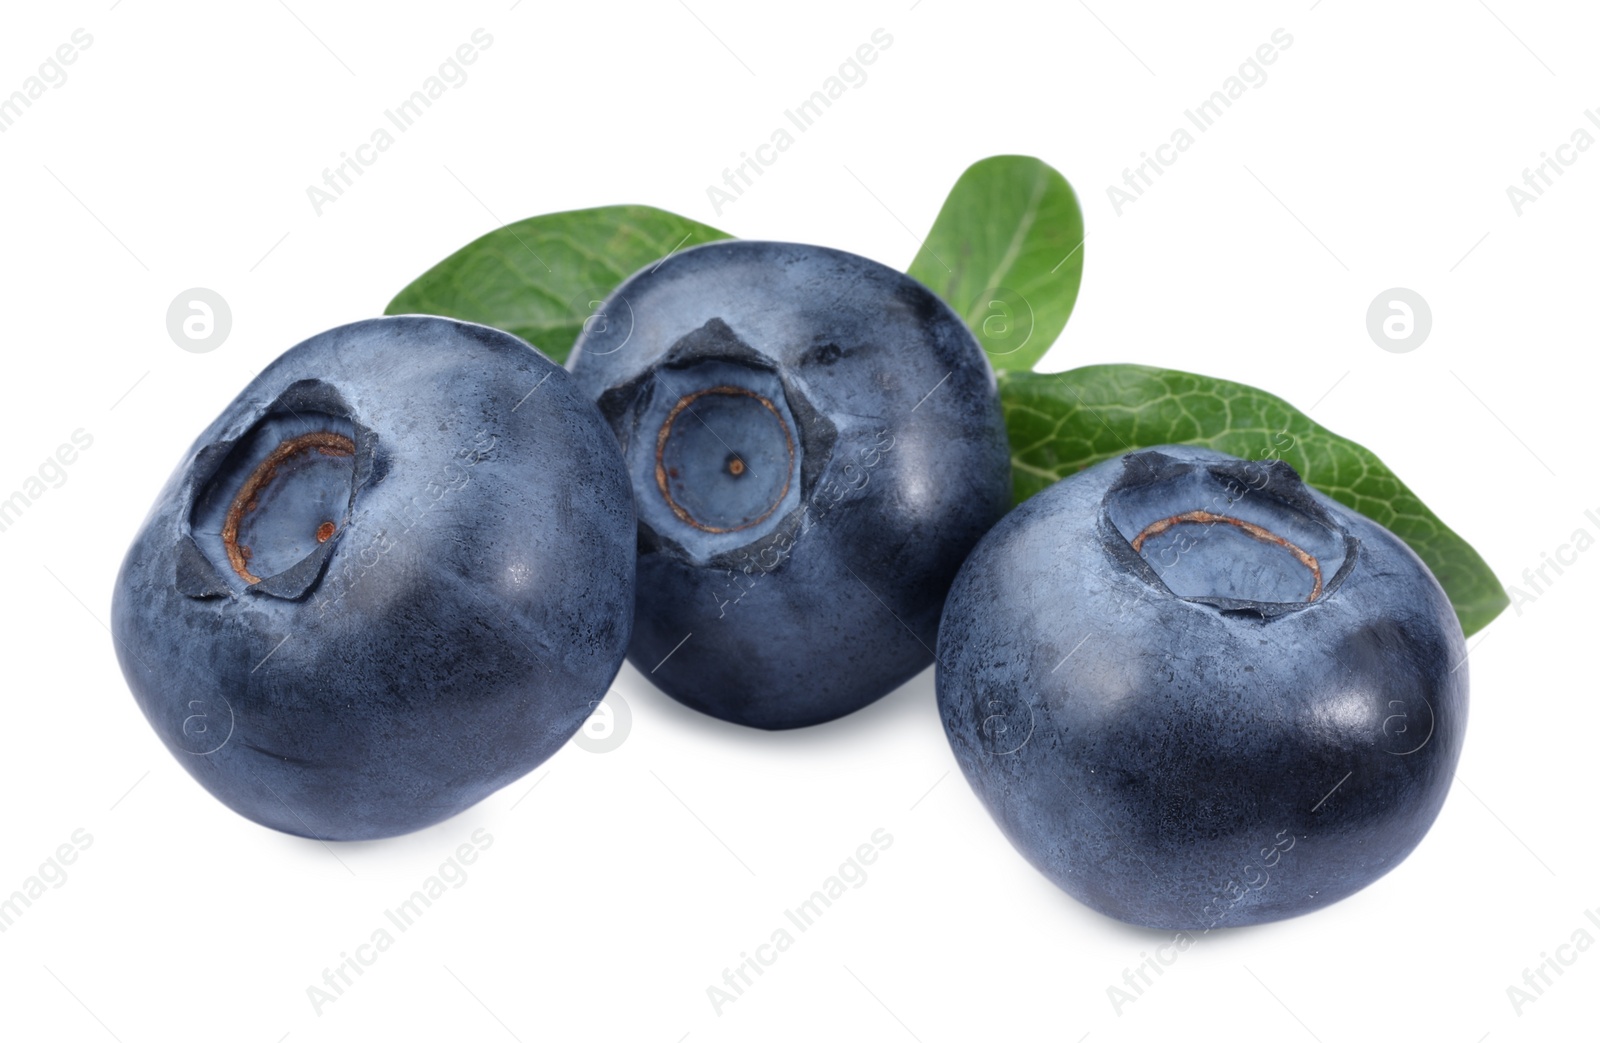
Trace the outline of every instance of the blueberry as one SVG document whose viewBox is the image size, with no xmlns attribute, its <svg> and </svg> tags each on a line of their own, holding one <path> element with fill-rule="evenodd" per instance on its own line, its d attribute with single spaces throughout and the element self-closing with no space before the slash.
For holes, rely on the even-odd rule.
<svg viewBox="0 0 1600 1043">
<path fill-rule="evenodd" d="M 990 532 L 966 562 L 952 589 L 939 635 L 938 699 L 947 735 L 967 779 L 1015 847 L 1060 887 L 1095 910 L 1138 925 L 1187 931 L 1250 924 L 1298 915 L 1346 897 L 1394 868 L 1422 839 L 1444 802 L 1461 748 L 1468 700 L 1463 637 L 1451 604 L 1425 565 L 1387 529 L 1310 488 L 1283 461 L 1249 462 L 1197 447 L 1165 446 L 1107 460 L 1032 497 Z"/>
<path fill-rule="evenodd" d="M 274 360 L 199 437 L 159 495 L 126 556 L 114 590 L 112 629 L 122 670 L 144 714 L 173 755 L 213 796 L 249 819 L 289 833 L 325 839 L 365 839 L 405 833 L 448 818 L 534 768 L 570 738 L 604 694 L 621 664 L 631 628 L 635 534 L 631 495 L 614 438 L 565 371 L 515 337 L 478 325 L 407 315 L 354 323 L 313 337 Z"/>
<path fill-rule="evenodd" d="M 569 365 L 579 385 L 595 399 L 622 445 L 639 512 L 639 596 L 629 660 L 669 695 L 714 717 L 771 730 L 834 720 L 879 698 L 929 664 L 944 596 L 964 556 L 1009 506 L 1009 454 L 993 374 L 979 345 L 955 313 L 919 282 L 862 257 L 816 246 L 728 240 L 693 248 L 634 274 L 609 297 L 577 342 Z"/>
</svg>

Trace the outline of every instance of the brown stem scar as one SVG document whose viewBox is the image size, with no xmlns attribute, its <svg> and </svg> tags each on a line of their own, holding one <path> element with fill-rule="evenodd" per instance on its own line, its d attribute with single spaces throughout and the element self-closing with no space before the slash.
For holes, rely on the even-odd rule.
<svg viewBox="0 0 1600 1043">
<path fill-rule="evenodd" d="M 288 459 L 300 453 L 314 450 L 324 455 L 346 457 L 354 455 L 354 443 L 349 437 L 331 432 L 312 432 L 283 441 L 248 476 L 233 499 L 224 521 L 221 535 L 231 566 L 246 583 L 254 584 L 261 580 L 249 570 L 250 547 L 238 544 L 240 523 L 247 512 L 255 510 L 259 493 L 276 477 L 278 467 Z M 336 529 L 332 522 L 324 522 L 316 532 L 318 543 L 325 542 Z"/>
<path fill-rule="evenodd" d="M 764 396 L 745 388 L 729 385 L 719 385 L 683 396 L 672 408 L 658 433 L 655 457 L 655 476 L 659 490 L 674 514 L 682 521 L 695 528 L 709 533 L 718 534 L 738 531 L 758 524 L 770 516 L 783 501 L 793 480 L 787 476 L 771 506 L 758 517 L 737 526 L 719 527 L 703 524 L 691 516 L 672 496 L 668 482 L 668 471 L 664 462 L 664 453 L 673 425 L 681 413 L 701 397 L 714 394 L 750 397 L 770 411 L 784 433 L 788 452 L 789 470 L 786 474 L 792 474 L 795 449 L 793 436 L 782 416 L 772 402 Z M 729 472 L 735 476 L 741 475 L 746 468 L 744 461 L 734 453 L 728 464 Z"/>
<path fill-rule="evenodd" d="M 1260 526 L 1244 520 L 1200 509 L 1182 513 L 1158 520 L 1147 525 L 1131 542 L 1132 549 L 1138 553 L 1147 538 L 1164 532 L 1176 525 L 1190 523 L 1199 524 L 1224 523 L 1233 525 L 1257 540 L 1283 548 L 1311 572 L 1313 579 L 1313 588 L 1306 601 L 1314 601 L 1320 595 L 1323 585 L 1323 578 L 1320 564 L 1314 556 L 1280 536 Z"/>
</svg>

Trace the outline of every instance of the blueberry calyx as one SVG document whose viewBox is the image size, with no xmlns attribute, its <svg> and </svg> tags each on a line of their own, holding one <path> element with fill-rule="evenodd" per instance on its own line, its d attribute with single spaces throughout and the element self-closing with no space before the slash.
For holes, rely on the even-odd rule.
<svg viewBox="0 0 1600 1043">
<path fill-rule="evenodd" d="M 176 586 L 190 598 L 228 597 L 247 592 L 292 600 L 304 598 L 316 585 L 351 518 L 359 489 L 376 478 L 376 437 L 360 423 L 337 390 L 319 380 L 298 381 L 267 405 L 238 437 L 215 442 L 197 452 L 188 472 L 176 560 Z"/>
<path fill-rule="evenodd" d="M 1306 608 L 1323 600 L 1341 585 L 1359 559 L 1360 541 L 1310 494 L 1297 472 L 1283 460 L 1200 462 L 1179 460 L 1151 449 L 1126 455 L 1122 473 L 1104 494 L 1099 530 L 1105 550 L 1126 569 L 1165 595 L 1212 607 L 1225 616 L 1266 621 Z"/>
<path fill-rule="evenodd" d="M 721 384 L 682 395 L 669 411 L 657 435 L 655 455 L 655 480 L 661 495 L 678 519 L 704 532 L 719 534 L 745 530 L 767 519 L 784 502 L 794 479 L 796 444 L 784 412 L 767 397 L 751 389 L 729 384 Z M 775 449 L 781 436 L 783 452 L 765 454 L 777 457 L 775 466 L 757 471 L 740 451 L 722 439 L 717 429 L 739 430 L 743 436 Z M 735 493 L 732 503 L 719 503 L 704 495 L 713 483 Z M 718 454 L 722 458 L 716 467 L 708 466 Z"/>
<path fill-rule="evenodd" d="M 1312 589 L 1305 599 L 1308 603 L 1316 600 L 1323 588 L 1323 577 L 1320 564 L 1315 557 L 1282 537 L 1263 527 L 1247 521 L 1201 509 L 1195 509 L 1152 522 L 1129 542 L 1133 550 L 1140 551 L 1144 542 L 1149 538 L 1160 534 L 1177 524 L 1230 524 L 1236 526 L 1249 536 L 1259 541 L 1281 547 L 1308 569 L 1313 579 Z"/>
<path fill-rule="evenodd" d="M 798 385 L 771 357 L 752 347 L 720 318 L 712 318 L 680 338 L 662 357 L 638 375 L 603 391 L 597 402 L 617 437 L 638 495 L 640 553 L 664 549 L 686 560 L 710 564 L 780 536 L 787 519 L 801 512 L 839 440 L 837 426 L 813 406 Z"/>
<path fill-rule="evenodd" d="M 354 442 L 343 434 L 329 431 L 315 431 L 283 440 L 248 476 L 231 503 L 220 534 L 232 568 L 246 583 L 257 584 L 263 578 L 252 573 L 249 562 L 253 555 L 251 545 L 241 542 L 240 530 L 247 514 L 256 512 L 282 470 L 288 470 L 305 456 L 315 453 L 330 457 L 345 458 L 354 457 Z M 340 527 L 331 520 L 322 520 L 311 533 L 318 544 L 325 544 Z"/>
</svg>

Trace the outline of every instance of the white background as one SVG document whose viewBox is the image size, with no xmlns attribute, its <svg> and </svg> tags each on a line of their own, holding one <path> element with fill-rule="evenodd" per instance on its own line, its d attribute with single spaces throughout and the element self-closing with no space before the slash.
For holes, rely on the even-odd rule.
<svg viewBox="0 0 1600 1043">
<path fill-rule="evenodd" d="M 787 5 L 705 0 L 628 5 L 487 2 L 350 4 L 100 2 L 11 5 L 0 38 L 0 95 L 12 91 L 80 27 L 94 43 L 0 138 L 5 326 L 0 496 L 10 495 L 78 428 L 94 442 L 0 539 L 5 659 L 0 894 L 19 886 L 77 829 L 94 838 L 67 875 L 0 936 L 0 1032 L 9 1038 L 156 1040 L 481 1039 L 775 1040 L 1170 1039 L 1571 1039 L 1594 1032 L 1600 949 L 1588 951 L 1519 1013 L 1506 991 L 1579 929 L 1600 900 L 1595 822 L 1594 552 L 1536 593 L 1521 577 L 1583 528 L 1600 535 L 1594 461 L 1594 241 L 1600 149 L 1585 153 L 1520 217 L 1505 192 L 1600 106 L 1593 12 L 1575 4 L 1458 1 L 1182 4 L 909 1 Z M 695 716 L 626 667 L 616 684 L 632 729 L 611 753 L 568 747 L 521 782 L 444 824 L 394 841 L 326 846 L 258 828 L 215 802 L 166 754 L 125 689 L 105 627 L 116 566 L 157 490 L 194 437 L 269 360 L 309 334 L 379 313 L 395 291 L 446 254 L 500 223 L 553 210 L 647 202 L 749 237 L 821 242 L 904 268 L 961 170 L 996 152 L 1042 156 L 1077 186 L 1090 230 L 1078 312 L 1043 368 L 1137 360 L 1261 385 L 1374 450 L 1528 599 L 1473 640 L 1471 722 L 1456 785 L 1432 833 L 1407 862 L 1359 895 L 1303 919 L 1205 937 L 1119 1012 L 1106 990 L 1170 937 L 1101 918 L 1058 891 L 1011 850 L 957 772 L 935 713 L 931 670 L 860 714 L 800 733 L 762 734 Z M 319 217 L 305 191 L 480 26 L 494 38 L 469 75 Z M 894 38 L 876 65 L 736 203 L 715 213 L 705 192 L 880 27 Z M 1294 37 L 1268 74 L 1120 217 L 1106 192 L 1280 26 Z M 867 876 L 720 1014 L 706 992 L 878 828 L 894 838 Z M 478 828 L 494 838 L 470 873 L 333 1002 L 316 1009 L 306 993 Z M 1395 285 L 1419 291 L 1434 310 L 1432 335 L 1412 353 L 1381 351 L 1364 328 L 1369 302 Z M 169 302 L 196 285 L 220 292 L 233 308 L 232 335 L 206 355 L 179 350 L 165 328 Z"/>
</svg>

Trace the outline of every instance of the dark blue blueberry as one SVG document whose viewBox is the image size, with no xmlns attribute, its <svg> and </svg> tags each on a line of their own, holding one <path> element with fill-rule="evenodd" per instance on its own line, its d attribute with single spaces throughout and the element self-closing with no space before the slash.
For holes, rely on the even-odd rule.
<svg viewBox="0 0 1600 1043">
<path fill-rule="evenodd" d="M 408 316 L 357 322 L 316 336 L 280 356 L 201 434 L 161 492 L 127 554 L 115 588 L 111 625 L 122 670 L 145 715 L 179 762 L 222 802 L 252 820 L 289 833 L 325 839 L 366 839 L 409 832 L 450 817 L 534 768 L 568 740 L 604 696 L 622 661 L 632 619 L 636 530 L 629 484 L 613 437 L 565 371 L 515 337 L 485 327 L 430 317 Z"/>
<path fill-rule="evenodd" d="M 639 513 L 639 599 L 629 660 L 672 697 L 721 719 L 771 729 L 811 725 L 847 714 L 882 696 L 930 664 L 941 605 L 961 560 L 1009 505 L 1009 455 L 994 378 L 980 346 L 957 316 L 920 282 L 864 258 L 829 248 L 730 240 L 686 250 L 635 274 L 612 294 L 581 335 L 568 364 L 580 386 L 597 401 L 623 447 Z"/>
<path fill-rule="evenodd" d="M 939 634 L 938 697 L 946 732 L 968 781 L 1016 848 L 1070 895 L 1106 914 L 1142 926 L 1195 931 L 1292 917 L 1346 897 L 1394 868 L 1421 840 L 1443 805 L 1463 742 L 1468 696 L 1464 641 L 1453 607 L 1426 566 L 1389 530 L 1308 487 L 1283 461 L 1249 462 L 1197 447 L 1167 446 L 1129 454 L 1083 471 L 1031 498 L 994 528 L 968 559 L 952 589 Z"/>
</svg>

